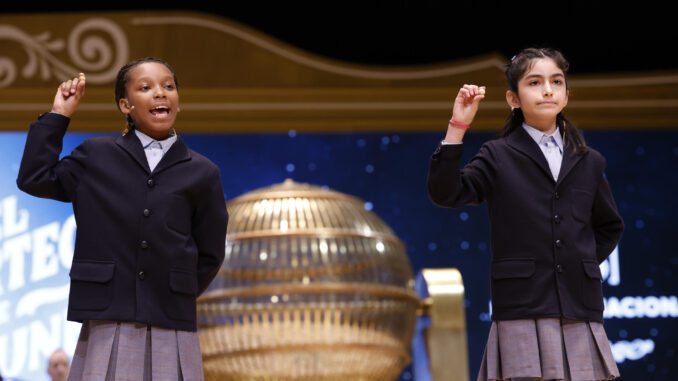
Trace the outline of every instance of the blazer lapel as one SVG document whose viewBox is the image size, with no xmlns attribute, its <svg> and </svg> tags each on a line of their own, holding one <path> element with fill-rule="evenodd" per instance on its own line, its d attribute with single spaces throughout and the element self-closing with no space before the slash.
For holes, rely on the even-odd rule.
<svg viewBox="0 0 678 381">
<path fill-rule="evenodd" d="M 179 135 L 178 134 L 176 140 L 162 158 L 158 164 L 153 171 L 153 174 L 156 174 L 176 164 L 184 161 L 191 160 L 191 157 L 188 149 Z"/>
<path fill-rule="evenodd" d="M 557 181 L 559 185 L 567 175 L 573 168 L 582 158 L 585 155 L 577 155 L 573 154 L 573 149 L 571 144 L 565 144 L 561 166 L 559 175 Z"/>
<path fill-rule="evenodd" d="M 526 155 L 535 162 L 549 179 L 553 180 L 553 176 L 551 172 L 547 161 L 543 153 L 536 142 L 532 138 L 521 125 L 517 129 L 506 138 L 507 144 Z M 559 177 L 562 177 L 562 168 Z"/>
<path fill-rule="evenodd" d="M 136 135 L 133 131 L 131 131 L 123 136 L 116 138 L 116 143 L 122 148 L 129 153 L 136 162 L 145 170 L 147 174 L 150 174 L 150 168 L 148 162 L 141 143 Z"/>
</svg>

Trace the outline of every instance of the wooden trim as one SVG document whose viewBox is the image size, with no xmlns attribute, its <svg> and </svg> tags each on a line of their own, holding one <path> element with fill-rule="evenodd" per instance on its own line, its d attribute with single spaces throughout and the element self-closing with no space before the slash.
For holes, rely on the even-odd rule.
<svg viewBox="0 0 678 381">
<path fill-rule="evenodd" d="M 500 131 L 508 115 L 505 98 L 506 86 L 502 67 L 507 58 L 493 54 L 431 65 L 400 67 L 371 66 L 333 60 L 304 51 L 245 26 L 223 18 L 196 12 L 82 12 L 84 13 L 0 15 L 0 110 L 3 114 L 0 131 L 25 131 L 38 114 L 49 110 L 58 82 L 82 70 L 88 74 L 88 91 L 70 126 L 69 131 L 119 133 L 124 127 L 124 119 L 113 102 L 113 80 L 120 62 L 148 55 L 162 57 L 172 64 L 179 77 L 182 113 L 177 120 L 176 130 L 185 133 L 286 133 L 291 130 L 304 133 L 387 132 L 445 132 L 457 88 L 467 82 L 487 85 L 487 94 L 471 131 Z M 565 114 L 582 129 L 678 129 L 678 70 L 657 72 L 569 75 L 570 99 Z M 101 52 L 89 61 L 82 49 L 97 45 Z M 96 37 L 103 42 L 98 45 L 86 44 Z"/>
</svg>

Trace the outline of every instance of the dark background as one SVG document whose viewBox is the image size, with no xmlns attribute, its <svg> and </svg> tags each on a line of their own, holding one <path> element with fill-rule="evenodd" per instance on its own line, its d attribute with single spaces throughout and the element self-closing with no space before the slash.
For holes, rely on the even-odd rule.
<svg viewBox="0 0 678 381">
<path fill-rule="evenodd" d="M 639 71 L 676 69 L 675 52 L 675 13 L 665 4 L 643 1 L 624 6 L 621 2 L 585 1 L 562 1 L 537 3 L 510 1 L 497 2 L 481 1 L 405 0 L 345 1 L 271 1 L 251 0 L 207 5 L 203 2 L 188 1 L 180 7 L 160 2 L 101 2 L 84 6 L 73 3 L 55 3 L 36 6 L 32 3 L 3 1 L 0 10 L 4 12 L 51 12 L 137 10 L 192 10 L 219 15 L 244 24 L 309 52 L 335 59 L 357 63 L 394 66 L 439 63 L 496 52 L 509 58 L 523 48 L 530 46 L 546 46 L 560 49 L 570 61 L 572 73 L 634 72 Z"/>
</svg>

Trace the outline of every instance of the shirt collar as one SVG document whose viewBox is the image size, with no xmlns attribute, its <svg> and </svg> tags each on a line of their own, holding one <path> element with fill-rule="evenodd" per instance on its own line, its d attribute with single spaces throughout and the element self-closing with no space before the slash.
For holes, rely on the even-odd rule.
<svg viewBox="0 0 678 381">
<path fill-rule="evenodd" d="M 176 133 L 172 131 L 169 137 L 163 140 L 159 141 L 150 137 L 137 129 L 134 129 L 135 134 L 139 139 L 141 143 L 143 148 L 146 149 L 150 147 L 153 142 L 159 142 L 164 155 L 172 145 L 176 141 L 177 137 Z"/>
<path fill-rule="evenodd" d="M 553 136 L 555 141 L 561 152 L 563 152 L 563 143 L 561 134 L 559 132 L 559 128 L 558 126 L 552 135 L 546 134 L 539 130 L 523 122 L 522 126 L 535 142 L 539 145 L 543 135 Z"/>
</svg>

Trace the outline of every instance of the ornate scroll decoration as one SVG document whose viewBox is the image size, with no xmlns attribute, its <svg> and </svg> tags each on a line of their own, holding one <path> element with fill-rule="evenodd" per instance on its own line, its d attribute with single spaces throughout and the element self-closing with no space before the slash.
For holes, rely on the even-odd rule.
<svg viewBox="0 0 678 381">
<path fill-rule="evenodd" d="M 60 38 L 52 39 L 49 31 L 35 36 L 31 36 L 13 25 L 0 25 L 0 40 L 16 41 L 22 45 L 28 57 L 28 61 L 21 71 L 21 75 L 25 78 L 31 78 L 37 75 L 39 69 L 41 80 L 46 81 L 53 76 L 60 80 L 73 77 L 77 72 L 82 71 L 87 73 L 88 82 L 95 84 L 107 83 L 115 79 L 118 69 L 127 62 L 129 54 L 129 48 L 126 36 L 121 28 L 111 20 L 100 18 L 91 18 L 80 23 L 73 28 L 68 38 L 67 44 Z M 7 57 L 0 57 L 0 88 L 9 86 L 17 79 L 17 68 L 13 60 Z M 52 54 L 66 49 L 74 67 L 61 61 Z M 112 43 L 98 35 L 90 34 L 94 31 L 103 32 L 109 37 Z"/>
</svg>

